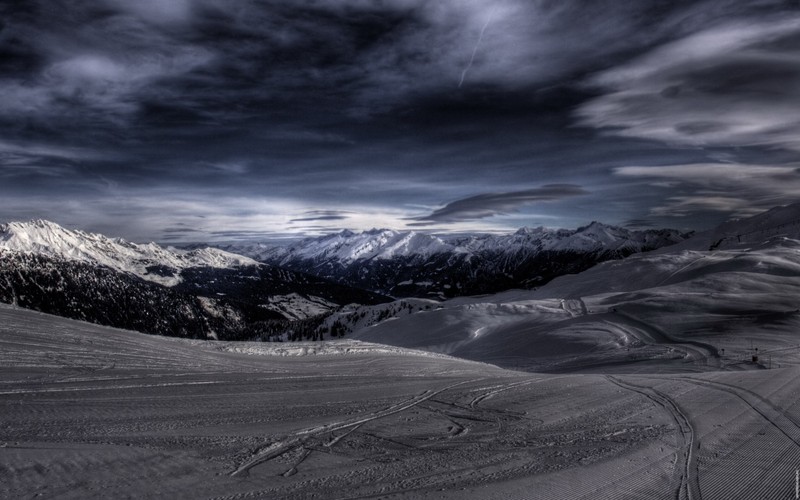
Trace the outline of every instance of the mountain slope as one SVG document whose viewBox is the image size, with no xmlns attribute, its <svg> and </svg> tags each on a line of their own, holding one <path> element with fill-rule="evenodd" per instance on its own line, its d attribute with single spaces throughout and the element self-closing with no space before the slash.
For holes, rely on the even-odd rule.
<svg viewBox="0 0 800 500">
<path fill-rule="evenodd" d="M 216 301 L 203 301 L 198 297 L 183 293 L 134 276 L 84 262 L 66 260 L 35 254 L 3 252 L 0 256 L 0 301 L 68 318 L 160 335 L 196 338 L 235 337 L 241 322 L 241 314 Z M 281 319 L 281 315 L 275 314 L 272 319 Z"/>
<path fill-rule="evenodd" d="M 259 264 L 252 259 L 213 248 L 205 248 L 188 251 L 171 248 L 166 249 L 154 243 L 138 244 L 78 230 L 69 230 L 49 221 L 38 220 L 27 222 L 13 222 L 0 225 L 0 251 L 10 251 L 105 266 L 116 271 L 133 274 L 146 280 L 169 286 L 180 283 L 180 270 L 194 267 L 225 268 Z"/>
<path fill-rule="evenodd" d="M 484 235 L 445 238 L 428 234 L 387 230 L 374 230 L 357 233 L 347 231 L 318 238 L 308 239 L 287 247 L 269 247 L 261 245 L 223 247 L 229 250 L 247 254 L 258 260 L 354 286 L 398 297 L 427 297 L 440 298 L 496 292 L 513 288 L 528 288 L 539 286 L 560 275 L 579 272 L 599 262 L 682 242 L 689 235 L 672 230 L 634 231 L 593 222 L 587 226 L 573 230 L 538 228 L 524 228 L 510 235 Z"/>
<path fill-rule="evenodd" d="M 458 298 L 430 307 L 413 306 L 413 311 L 394 304 L 338 313 L 329 320 L 340 322 L 353 338 L 408 348 L 423 349 L 515 368 L 538 371 L 587 370 L 610 371 L 702 371 L 712 369 L 742 369 L 799 364 L 800 292 L 800 234 L 793 221 L 800 220 L 800 205 L 779 208 L 754 218 L 730 222 L 714 231 L 696 236 L 690 245 L 704 250 L 677 250 L 643 254 L 600 264 L 580 274 L 559 277 L 537 290 L 507 292 L 485 297 Z M 752 234 L 749 243 L 730 248 L 709 250 L 716 234 Z M 373 309 L 393 311 L 385 317 L 371 313 Z M 781 235 L 774 235 L 777 226 L 783 226 Z M 363 318 L 376 317 L 376 321 L 365 323 Z"/>
<path fill-rule="evenodd" d="M 750 218 L 731 221 L 721 225 L 713 233 L 710 248 L 733 248 L 765 243 L 772 239 L 779 238 L 789 238 L 800 239 L 800 203 L 776 207 L 768 211 Z"/>
<path fill-rule="evenodd" d="M 155 244 L 140 245 L 80 231 L 69 231 L 45 220 L 27 223 L 11 223 L 0 226 L 0 301 L 71 318 L 162 335 L 203 338 L 248 339 L 291 329 L 298 338 L 304 336 L 312 318 L 323 316 L 344 305 L 352 303 L 375 304 L 387 301 L 386 297 L 307 275 L 256 262 L 251 259 L 216 249 L 205 248 L 188 251 L 163 248 Z"/>
</svg>

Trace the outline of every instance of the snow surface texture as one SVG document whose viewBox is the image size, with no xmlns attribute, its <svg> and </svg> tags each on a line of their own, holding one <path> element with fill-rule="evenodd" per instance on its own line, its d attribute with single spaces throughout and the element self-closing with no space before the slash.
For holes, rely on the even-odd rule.
<svg viewBox="0 0 800 500">
<path fill-rule="evenodd" d="M 800 374 L 799 368 L 693 374 L 571 375 L 526 374 L 447 357 L 427 357 L 411 351 L 349 341 L 332 343 L 322 351 L 285 355 L 257 344 L 186 341 L 112 329 L 0 305 L 0 461 L 2 498 L 261 498 L 274 499 L 331 498 L 559 499 L 792 498 L 796 465 L 800 459 Z M 566 307 L 577 314 L 579 304 Z"/>
<path fill-rule="evenodd" d="M 255 261 L 249 258 L 212 248 L 204 248 L 188 251 L 171 248 L 164 248 L 154 243 L 142 244 L 131 243 L 118 238 L 114 239 L 98 234 L 88 233 L 77 230 L 69 230 L 49 221 L 38 220 L 29 222 L 13 222 L 0 225 L 0 252 L 19 252 L 88 263 L 105 266 L 119 272 L 131 273 L 144 279 L 168 286 L 173 286 L 180 282 L 179 270 L 195 267 L 230 268 L 238 266 L 259 265 Z"/>
</svg>

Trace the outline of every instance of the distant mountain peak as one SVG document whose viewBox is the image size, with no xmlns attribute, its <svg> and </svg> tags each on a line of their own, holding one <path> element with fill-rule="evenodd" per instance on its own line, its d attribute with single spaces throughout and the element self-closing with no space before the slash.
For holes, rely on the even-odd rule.
<svg viewBox="0 0 800 500">
<path fill-rule="evenodd" d="M 373 228 L 362 232 L 361 234 L 376 235 L 388 233 L 395 233 L 396 231 L 391 229 L 385 228 Z"/>
<path fill-rule="evenodd" d="M 575 231 L 576 233 L 585 232 L 593 230 L 606 230 L 610 229 L 619 231 L 630 232 L 627 229 L 620 227 L 607 224 L 597 221 L 593 221 L 588 224 L 583 226 L 578 227 Z"/>
<path fill-rule="evenodd" d="M 163 273 L 151 273 L 150 269 L 157 268 L 178 270 L 194 267 L 228 268 L 244 265 L 260 265 L 252 259 L 214 248 L 204 248 L 188 251 L 171 248 L 166 249 L 153 242 L 142 244 L 131 243 L 120 238 L 110 238 L 103 235 L 68 229 L 50 221 L 38 219 L 27 222 L 11 222 L 0 225 L 0 250 L 30 254 L 37 254 L 64 260 L 90 263 L 107 267 L 116 271 L 129 273 L 160 284 L 171 286 L 181 281 L 177 274 Z"/>
<path fill-rule="evenodd" d="M 510 288 L 535 286 L 557 275 L 580 270 L 593 263 L 658 248 L 683 241 L 687 235 L 676 230 L 654 230 L 634 231 L 608 225 L 595 221 L 579 229 L 521 228 L 512 234 L 438 235 L 408 230 L 374 229 L 360 232 L 346 231 L 317 238 L 308 238 L 290 245 L 270 248 L 225 247 L 233 251 L 247 254 L 261 261 L 386 294 L 398 296 L 433 296 L 438 298 L 471 293 L 486 293 Z"/>
<path fill-rule="evenodd" d="M 519 235 L 529 235 L 540 234 L 548 230 L 543 226 L 539 226 L 534 228 L 528 227 L 523 227 L 518 229 L 514 234 Z"/>
</svg>

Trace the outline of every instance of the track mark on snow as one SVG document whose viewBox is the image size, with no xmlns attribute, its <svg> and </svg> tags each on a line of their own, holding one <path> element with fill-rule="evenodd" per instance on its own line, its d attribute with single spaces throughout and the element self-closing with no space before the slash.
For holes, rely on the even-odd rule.
<svg viewBox="0 0 800 500">
<path fill-rule="evenodd" d="M 473 398 L 469 405 L 468 405 L 470 409 L 474 409 L 484 401 L 499 393 L 514 389 L 520 387 L 550 380 L 555 380 L 562 377 L 555 377 L 553 378 L 541 378 L 500 385 L 489 388 L 489 390 Z"/>
<path fill-rule="evenodd" d="M 624 389 L 632 391 L 644 396 L 663 408 L 671 415 L 678 428 L 682 444 L 676 458 L 682 462 L 680 466 L 676 466 L 676 473 L 680 476 L 675 479 L 676 485 L 676 499 L 681 500 L 701 500 L 701 495 L 699 485 L 697 459 L 695 451 L 695 432 L 687 416 L 669 396 L 651 387 L 644 387 L 625 382 L 614 376 L 606 376 L 607 380 Z"/>
<path fill-rule="evenodd" d="M 713 358 L 718 360 L 720 356 L 718 349 L 712 345 L 701 341 L 676 338 L 657 327 L 638 318 L 618 308 L 614 313 L 614 317 L 620 317 L 626 320 L 627 325 L 639 331 L 642 335 L 639 340 L 655 344 L 674 345 L 685 350 L 689 358 L 696 362 Z"/>
<path fill-rule="evenodd" d="M 360 428 L 364 423 L 352 427 L 348 431 L 344 433 L 334 437 L 328 442 L 323 444 L 327 449 L 332 447 L 344 438 L 351 434 Z"/>
<path fill-rule="evenodd" d="M 362 425 L 369 422 L 402 412 L 430 399 L 443 392 L 466 383 L 474 382 L 481 379 L 457 382 L 435 391 L 427 390 L 420 394 L 404 401 L 364 417 L 342 422 L 336 422 L 299 431 L 287 439 L 274 442 L 260 451 L 252 458 L 237 468 L 229 475 L 236 477 L 246 475 L 250 469 L 260 464 L 273 459 L 293 449 L 303 445 L 307 441 L 321 434 L 330 433 Z"/>
<path fill-rule="evenodd" d="M 679 377 L 671 380 L 683 381 L 703 387 L 707 387 L 728 393 L 733 395 L 742 401 L 754 411 L 760 415 L 796 445 L 800 448 L 800 442 L 797 437 L 800 437 L 800 424 L 787 412 L 756 393 L 743 388 L 714 381 L 702 380 L 690 377 Z"/>
</svg>

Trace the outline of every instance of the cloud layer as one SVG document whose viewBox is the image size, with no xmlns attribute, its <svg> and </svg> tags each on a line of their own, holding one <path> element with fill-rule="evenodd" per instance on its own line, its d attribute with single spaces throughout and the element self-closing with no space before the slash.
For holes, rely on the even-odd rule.
<svg viewBox="0 0 800 500">
<path fill-rule="evenodd" d="M 800 168 L 792 166 L 770 166 L 746 164 L 691 164 L 685 165 L 646 167 L 621 167 L 614 171 L 619 176 L 644 179 L 673 193 L 665 198 L 662 203 L 651 207 L 650 216 L 686 217 L 708 212 L 718 212 L 739 217 L 750 216 L 773 207 L 796 202 L 800 195 Z"/>
<path fill-rule="evenodd" d="M 790 104 L 800 102 L 800 66 L 797 55 L 800 50 L 800 15 L 774 17 L 756 22 L 731 22 L 708 29 L 660 47 L 628 63 L 593 76 L 591 82 L 604 90 L 606 94 L 583 105 L 577 112 L 583 123 L 597 127 L 608 127 L 616 134 L 695 146 L 771 146 L 800 151 L 800 119 Z"/>
<path fill-rule="evenodd" d="M 421 227 L 431 231 L 498 231 L 525 225 L 577 226 L 595 218 L 615 223 L 698 226 L 795 197 L 791 171 L 799 164 L 800 122 L 795 115 L 800 79 L 796 55 L 800 46 L 800 6 L 781 0 L 644 0 L 635 2 L 560 0 L 335 0 L 254 2 L 247 0 L 31 0 L 0 3 L 0 220 L 42 216 L 94 230 L 109 228 L 147 239 L 281 236 L 388 225 Z M 723 171 L 749 180 L 729 184 L 704 175 Z"/>
<path fill-rule="evenodd" d="M 451 202 L 427 215 L 411 219 L 417 221 L 409 225 L 431 225 L 439 223 L 449 223 L 481 219 L 518 211 L 521 207 L 535 203 L 562 200 L 570 197 L 588 194 L 582 187 L 568 184 L 554 184 L 526 190 L 501 193 L 486 193 L 472 196 Z"/>
</svg>

